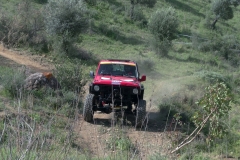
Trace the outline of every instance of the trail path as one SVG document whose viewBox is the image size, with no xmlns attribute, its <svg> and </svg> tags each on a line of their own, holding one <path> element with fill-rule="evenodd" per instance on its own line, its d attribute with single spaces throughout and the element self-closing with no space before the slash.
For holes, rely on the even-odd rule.
<svg viewBox="0 0 240 160">
<path fill-rule="evenodd" d="M 50 63 L 47 63 L 45 58 L 42 56 L 32 55 L 30 56 L 22 52 L 18 51 L 9 50 L 5 48 L 4 48 L 2 44 L 0 44 L 0 56 L 4 57 L 11 60 L 20 65 L 23 65 L 35 71 L 39 71 L 42 72 L 47 71 L 51 71 L 53 69 L 53 65 L 50 65 Z M 2 58 L 0 63 L 5 63 L 4 60 L 2 60 Z M 45 61 L 43 60 L 45 59 Z"/>
</svg>

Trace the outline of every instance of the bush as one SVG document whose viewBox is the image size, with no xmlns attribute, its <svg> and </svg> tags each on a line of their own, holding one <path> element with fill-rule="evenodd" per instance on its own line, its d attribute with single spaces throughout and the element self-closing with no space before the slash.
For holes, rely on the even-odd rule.
<svg viewBox="0 0 240 160">
<path fill-rule="evenodd" d="M 143 13 L 142 9 L 140 5 L 135 5 L 134 8 L 132 15 L 132 20 L 136 22 L 141 23 L 141 25 L 146 25 L 147 23 L 147 21 Z M 130 17 L 131 15 L 131 10 L 129 7 L 127 10 L 127 17 Z"/>
<path fill-rule="evenodd" d="M 85 84 L 83 72 L 81 67 L 81 61 L 79 60 L 65 60 L 64 63 L 58 64 L 56 66 L 56 73 L 55 73 L 57 78 L 63 89 L 73 91 L 73 92 L 77 91 L 78 93 L 82 91 L 82 88 Z"/>
<path fill-rule="evenodd" d="M 87 24 L 87 20 L 86 16 L 87 10 L 82 0 L 78 1 L 74 0 L 49 0 L 49 1 L 45 9 L 46 11 L 45 16 L 45 20 L 47 32 L 51 35 L 60 35 L 58 36 L 64 35 L 67 31 L 69 34 L 69 36 L 74 36 L 74 35 L 79 33 L 85 28 Z"/>
<path fill-rule="evenodd" d="M 202 71 L 198 73 L 199 77 L 200 77 L 204 80 L 211 84 L 214 84 L 218 82 L 223 82 L 229 87 L 227 88 L 231 88 L 232 81 L 233 81 L 231 77 L 225 76 L 220 73 L 211 71 Z"/>
<path fill-rule="evenodd" d="M 137 0 L 141 3 L 139 4 L 144 4 L 148 6 L 149 7 L 154 7 L 155 3 L 156 5 L 156 0 Z"/>
<path fill-rule="evenodd" d="M 73 39 L 76 37 L 86 28 L 88 24 L 88 20 L 87 15 L 88 11 L 83 1 L 84 0 L 49 0 L 49 2 L 46 6 L 45 11 L 45 21 L 47 33 L 51 36 L 48 37 L 53 41 L 54 44 L 54 40 L 60 39 L 59 43 L 61 48 L 65 53 L 69 53 L 68 49 L 75 40 Z M 57 48 L 52 48 L 55 49 Z"/>
<path fill-rule="evenodd" d="M 157 55 L 162 56 L 167 56 L 169 51 L 172 46 L 172 43 L 171 42 L 167 40 L 163 40 L 161 41 L 157 39 L 152 39 L 150 43 L 150 44 L 152 48 L 155 52 Z"/>
<path fill-rule="evenodd" d="M 44 4 L 48 2 L 48 0 L 32 0 L 33 2 L 41 4 Z"/>
<path fill-rule="evenodd" d="M 22 46 L 31 46 L 35 49 L 36 46 L 38 50 L 43 50 L 41 49 L 45 47 L 46 40 L 45 39 L 43 18 L 42 16 L 41 9 L 37 8 L 28 1 L 24 0 L 21 0 L 17 6 L 19 7 L 13 9 L 17 11 L 12 13 L 11 14 L 5 13 L 0 16 L 0 38 L 4 45 L 11 47 L 13 46 L 15 47 Z"/>
<path fill-rule="evenodd" d="M 19 95 L 22 90 L 24 83 L 25 76 L 23 70 L 16 70 L 9 68 L 2 68 L 0 71 L 0 80 L 1 84 L 4 88 L 4 89 L 8 95 L 9 95 L 13 98 L 15 98 Z"/>
<path fill-rule="evenodd" d="M 110 38 L 115 40 L 119 40 L 119 39 L 123 38 L 122 34 L 119 30 L 119 27 L 115 25 L 108 25 L 104 23 L 100 23 L 99 26 L 99 31 L 106 36 Z"/>
<path fill-rule="evenodd" d="M 94 5 L 93 6 L 97 4 L 97 0 L 86 0 L 84 1 L 90 5 Z"/>
<path fill-rule="evenodd" d="M 226 60 L 228 60 L 231 64 L 232 65 L 237 67 L 238 66 L 239 66 L 237 51 L 240 49 L 240 44 L 238 40 L 235 35 L 230 35 L 226 34 L 226 35 L 220 37 L 218 36 L 211 40 L 207 40 L 202 38 L 199 38 L 200 36 L 196 34 L 194 34 L 192 38 L 193 46 L 193 48 L 195 48 L 201 51 L 206 52 L 213 52 L 217 54 L 217 56 L 222 57 Z"/>
<path fill-rule="evenodd" d="M 175 10 L 173 8 L 169 7 L 170 8 L 162 8 L 153 13 L 150 19 L 148 24 L 149 30 L 157 39 L 161 41 L 168 40 L 170 41 L 174 39 L 175 37 L 175 33 L 177 32 L 177 28 L 179 23 L 176 14 Z"/>
</svg>

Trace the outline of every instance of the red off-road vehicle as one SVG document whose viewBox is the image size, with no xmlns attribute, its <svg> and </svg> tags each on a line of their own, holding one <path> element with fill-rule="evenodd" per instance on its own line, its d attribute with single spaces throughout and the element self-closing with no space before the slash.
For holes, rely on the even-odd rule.
<svg viewBox="0 0 240 160">
<path fill-rule="evenodd" d="M 106 60 L 102 60 L 99 62 L 95 75 L 93 71 L 90 71 L 90 75 L 93 79 L 92 83 L 89 86 L 89 94 L 87 95 L 83 110 L 83 116 L 85 121 L 92 121 L 93 117 L 94 111 L 101 111 L 106 113 L 110 113 L 113 111 L 124 111 L 128 113 L 132 113 L 136 115 L 136 125 L 141 126 L 145 118 L 146 112 L 146 102 L 143 98 L 144 94 L 144 86 L 140 83 L 146 80 L 146 75 L 140 76 L 138 69 L 137 63 L 133 61 L 129 60 L 108 59 Z"/>
</svg>

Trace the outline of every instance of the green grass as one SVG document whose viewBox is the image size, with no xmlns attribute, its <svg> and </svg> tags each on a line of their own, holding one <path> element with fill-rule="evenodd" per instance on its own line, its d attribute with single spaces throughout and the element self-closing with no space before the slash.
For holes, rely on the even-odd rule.
<svg viewBox="0 0 240 160">
<path fill-rule="evenodd" d="M 142 27 L 138 22 L 131 22 L 129 17 L 125 16 L 130 5 L 130 0 L 117 0 L 109 1 L 97 1 L 97 5 L 93 6 L 88 6 L 91 12 L 92 24 L 88 32 L 84 33 L 79 36 L 81 43 L 77 43 L 77 46 L 91 53 L 95 59 L 117 58 L 126 59 L 132 59 L 139 62 L 140 72 L 147 75 L 147 81 L 142 83 L 145 85 L 145 99 L 149 102 L 151 98 L 152 108 L 158 108 L 158 105 L 166 102 L 173 102 L 173 99 L 177 97 L 181 100 L 185 97 L 192 98 L 195 100 L 201 97 L 203 93 L 203 89 L 209 84 L 209 81 L 204 81 L 203 77 L 215 75 L 225 77 L 230 77 L 230 85 L 234 88 L 235 98 L 235 107 L 231 113 L 231 120 L 236 128 L 238 115 L 235 111 L 239 111 L 239 104 L 240 100 L 239 91 L 239 86 L 234 83 L 238 80 L 239 70 L 239 66 L 234 66 L 222 57 L 217 54 L 215 50 L 203 52 L 192 46 L 192 40 L 184 35 L 190 36 L 194 33 L 198 34 L 200 37 L 208 40 L 221 37 L 226 34 L 236 36 L 239 41 L 240 10 L 239 7 L 234 8 L 234 18 L 227 21 L 220 20 L 216 25 L 216 30 L 211 30 L 206 27 L 206 18 L 210 8 L 210 3 L 205 0 L 193 0 L 189 1 L 183 0 L 157 0 L 155 5 L 151 8 L 144 5 L 140 5 L 147 20 L 148 20 L 153 12 L 160 8 L 171 6 L 175 8 L 180 21 L 178 32 L 179 36 L 173 41 L 173 46 L 166 57 L 156 55 L 151 45 L 152 36 L 146 27 Z M 32 114 L 36 121 L 40 121 L 38 112 L 43 111 L 49 112 L 49 99 L 38 104 Z M 90 81 L 88 74 L 90 70 L 95 71 L 97 63 L 88 61 L 81 61 L 84 75 Z M 2 0 L 2 4 L 1 9 L 7 13 L 14 13 L 14 8 L 18 2 L 12 1 Z M 204 152 L 195 156 L 194 159 L 208 159 Z M 66 104 L 61 112 L 62 113 L 69 111 L 66 115 L 71 113 L 68 106 Z M 239 140 L 233 146 L 234 151 L 239 149 Z M 185 110 L 190 111 L 191 107 L 189 104 L 185 104 Z M 210 15 L 210 22 L 214 20 L 214 15 Z M 63 122 L 57 127 L 61 128 L 66 124 Z M 182 155 L 183 159 L 190 155 Z M 65 62 L 65 57 L 59 61 Z M 119 144 L 124 144 L 124 142 L 119 141 Z M 234 153 L 233 156 L 240 156 Z M 234 136 L 239 137 L 238 133 Z M 41 107 L 47 105 L 42 109 Z M 166 158 L 159 156 L 163 159 Z"/>
</svg>

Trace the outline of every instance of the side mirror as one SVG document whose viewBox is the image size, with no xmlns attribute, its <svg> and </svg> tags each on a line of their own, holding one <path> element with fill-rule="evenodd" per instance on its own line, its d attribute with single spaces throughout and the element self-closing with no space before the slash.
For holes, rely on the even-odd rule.
<svg viewBox="0 0 240 160">
<path fill-rule="evenodd" d="M 93 71 L 90 71 L 90 77 L 92 78 L 96 77 L 95 76 Z"/>
<path fill-rule="evenodd" d="M 142 75 L 142 77 L 138 80 L 140 81 L 143 82 L 141 81 L 146 81 L 146 75 Z"/>
</svg>

